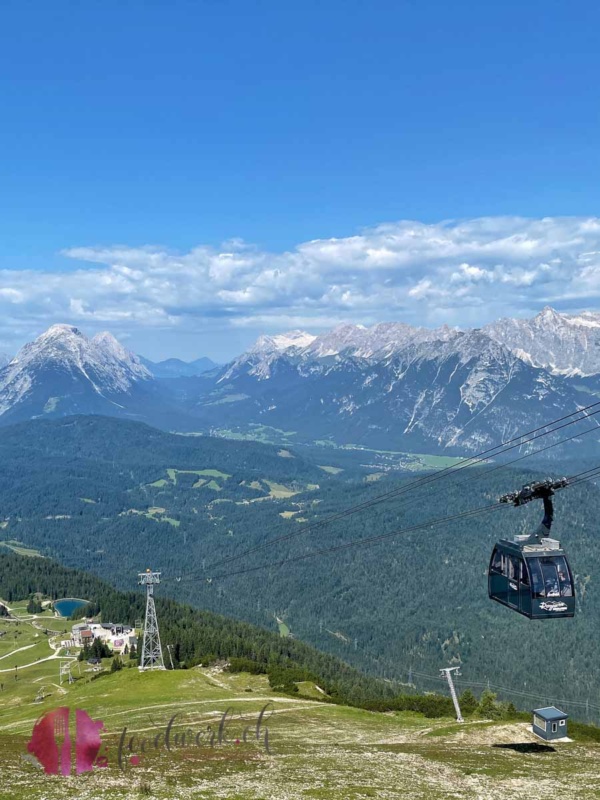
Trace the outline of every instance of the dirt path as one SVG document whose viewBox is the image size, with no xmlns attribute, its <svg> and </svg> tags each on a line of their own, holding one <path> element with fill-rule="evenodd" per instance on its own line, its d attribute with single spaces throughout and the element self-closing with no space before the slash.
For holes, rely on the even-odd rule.
<svg viewBox="0 0 600 800">
<path fill-rule="evenodd" d="M 60 659 L 72 662 L 77 661 L 77 657 L 62 657 L 58 655 L 58 651 L 55 651 L 52 655 L 42 658 L 30 663 L 18 666 L 18 670 L 20 670 L 35 666 L 50 660 Z M 0 669 L 0 673 L 14 672 L 14 667 L 10 668 Z"/>
<path fill-rule="evenodd" d="M 16 649 L 2 656 L 0 656 L 0 660 L 7 658 L 8 658 L 19 652 L 32 648 L 36 646 L 36 643 L 28 645 Z"/>
</svg>

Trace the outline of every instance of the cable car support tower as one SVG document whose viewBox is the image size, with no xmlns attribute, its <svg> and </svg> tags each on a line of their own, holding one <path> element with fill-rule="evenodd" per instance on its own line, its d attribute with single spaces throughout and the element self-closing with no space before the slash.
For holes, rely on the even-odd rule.
<svg viewBox="0 0 600 800">
<path fill-rule="evenodd" d="M 154 586 L 160 583 L 160 572 L 153 572 L 149 568 L 143 573 L 139 573 L 138 585 L 146 585 L 146 610 L 143 637 L 143 641 L 138 670 L 143 671 L 151 669 L 165 669 L 162 652 L 159 629 L 154 600 Z"/>
<path fill-rule="evenodd" d="M 463 724 L 464 720 L 461 712 L 457 695 L 452 677 L 452 672 L 455 670 L 456 676 L 460 676 L 460 668 L 457 666 L 440 669 L 441 677 L 447 680 L 449 687 L 451 696 L 456 713 L 456 721 Z"/>
</svg>

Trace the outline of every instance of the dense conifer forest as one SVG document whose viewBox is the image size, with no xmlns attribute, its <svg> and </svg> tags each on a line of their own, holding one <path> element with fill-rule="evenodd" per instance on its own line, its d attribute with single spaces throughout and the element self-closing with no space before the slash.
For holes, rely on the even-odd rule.
<svg viewBox="0 0 600 800">
<path fill-rule="evenodd" d="M 279 562 L 381 533 L 388 533 L 495 503 L 499 496 L 534 478 L 575 474 L 591 464 L 574 460 L 548 466 L 526 460 L 505 468 L 494 462 L 464 471 L 332 523 L 301 531 L 326 517 L 416 481 L 415 473 L 369 471 L 357 460 L 339 472 L 323 469 L 328 461 L 277 446 L 166 434 L 136 423 L 90 417 L 28 423 L 4 430 L 0 442 L 0 536 L 9 548 L 31 548 L 66 565 L 92 571 L 123 591 L 135 587 L 138 572 L 149 566 L 164 573 L 158 595 L 245 620 L 268 630 L 288 633 L 374 676 L 408 683 L 409 672 L 437 675 L 438 667 L 461 663 L 465 679 L 540 694 L 542 701 L 562 698 L 595 702 L 600 675 L 595 649 L 600 611 L 600 557 L 597 540 L 600 493 L 593 483 L 584 483 L 557 493 L 554 532 L 569 551 L 577 592 L 577 614 L 573 620 L 530 621 L 488 600 L 486 571 L 494 542 L 539 524 L 541 505 L 502 509 L 396 536 L 370 547 L 357 547 L 288 564 Z M 212 565 L 278 536 L 294 536 L 218 568 Z M 268 568 L 228 575 L 269 563 Z"/>
<path fill-rule="evenodd" d="M 209 664 L 219 660 L 238 659 L 237 667 L 249 666 L 257 671 L 270 671 L 284 677 L 299 674 L 301 679 L 309 676 L 320 682 L 332 698 L 362 700 L 391 697 L 394 691 L 383 682 L 361 674 L 335 657 L 321 653 L 304 643 L 278 635 L 247 623 L 193 608 L 169 599 L 157 598 L 156 605 L 163 646 L 170 643 L 175 665 L 180 668 L 188 668 L 201 663 Z M 35 594 L 55 599 L 76 596 L 89 600 L 88 605 L 80 608 L 76 617 L 94 615 L 106 622 L 133 623 L 144 616 L 145 592 L 118 592 L 107 583 L 88 573 L 63 567 L 52 560 L 1 553 L 0 558 L 0 596 L 10 606 L 13 601 L 23 599 Z M 75 623 L 65 620 L 66 628 Z"/>
</svg>

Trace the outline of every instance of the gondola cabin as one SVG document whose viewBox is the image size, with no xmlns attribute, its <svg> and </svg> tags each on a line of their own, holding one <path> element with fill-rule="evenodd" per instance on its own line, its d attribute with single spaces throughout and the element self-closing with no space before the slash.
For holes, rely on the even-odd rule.
<svg viewBox="0 0 600 800">
<path fill-rule="evenodd" d="M 538 528 L 530 534 L 516 536 L 513 541 L 502 539 L 495 545 L 490 561 L 488 572 L 488 592 L 490 598 L 531 619 L 543 619 L 573 617 L 575 612 L 575 588 L 572 573 L 565 553 L 559 541 L 550 537 L 554 514 L 552 498 L 556 490 L 569 485 L 567 478 L 548 480 L 527 485 L 520 490 L 500 497 L 500 502 L 520 506 L 539 498 L 544 502 L 544 517 Z"/>
<path fill-rule="evenodd" d="M 545 537 L 540 543 L 531 543 L 530 536 L 516 537 L 515 541 L 501 540 L 496 544 L 491 557 L 488 574 L 489 597 L 531 619 L 540 619 L 573 617 L 575 612 L 575 595 L 573 577 L 564 551 L 557 540 Z M 529 543 L 517 541 L 524 539 Z"/>
</svg>

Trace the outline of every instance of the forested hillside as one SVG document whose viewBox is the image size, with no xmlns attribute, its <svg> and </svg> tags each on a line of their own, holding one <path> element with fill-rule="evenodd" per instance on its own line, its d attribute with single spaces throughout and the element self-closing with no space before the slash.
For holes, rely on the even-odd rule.
<svg viewBox="0 0 600 800">
<path fill-rule="evenodd" d="M 537 525 L 542 513 L 538 503 L 519 509 L 509 507 L 388 539 L 373 546 L 352 548 L 288 564 L 278 562 L 358 539 L 405 528 L 494 503 L 500 495 L 544 474 L 525 470 L 526 460 L 513 467 L 485 464 L 302 534 L 312 523 L 415 480 L 415 476 L 398 472 L 363 474 L 350 469 L 334 474 L 302 458 L 296 450 L 206 438 L 173 436 L 139 425 L 98 418 L 74 418 L 53 423 L 36 422 L 6 430 L 0 442 L 0 517 L 5 518 L 0 537 L 16 548 L 15 540 L 70 565 L 92 570 L 122 589 L 134 588 L 138 572 L 149 566 L 164 573 L 158 595 L 172 597 L 295 636 L 370 673 L 407 682 L 409 671 L 431 673 L 450 663 L 462 663 L 465 679 L 495 683 L 521 691 L 593 702 L 600 679 L 595 649 L 600 611 L 600 559 L 597 536 L 600 493 L 594 484 L 581 484 L 557 493 L 555 532 L 569 551 L 578 591 L 576 619 L 531 622 L 488 600 L 486 571 L 494 541 Z M 212 565 L 273 538 L 292 534 L 291 538 L 222 566 Z M 552 465 L 552 475 L 577 473 L 590 464 L 575 462 Z M 243 572 L 266 563 L 274 564 L 266 569 Z"/>
<path fill-rule="evenodd" d="M 361 700 L 390 697 L 393 690 L 382 682 L 361 674 L 333 656 L 321 653 L 301 642 L 281 638 L 275 634 L 249 624 L 209 612 L 198 610 L 166 598 L 157 598 L 156 605 L 163 643 L 171 644 L 173 658 L 177 666 L 187 668 L 203 662 L 218 659 L 246 659 L 264 667 L 296 668 L 314 675 L 334 698 Z M 132 624 L 144 614 L 145 594 L 141 592 L 118 592 L 106 582 L 84 572 L 66 568 L 50 560 L 0 553 L 0 598 L 7 602 L 28 597 L 31 593 L 38 592 L 54 599 L 72 596 L 86 598 L 90 603 L 84 610 L 101 615 L 102 620 Z"/>
</svg>

